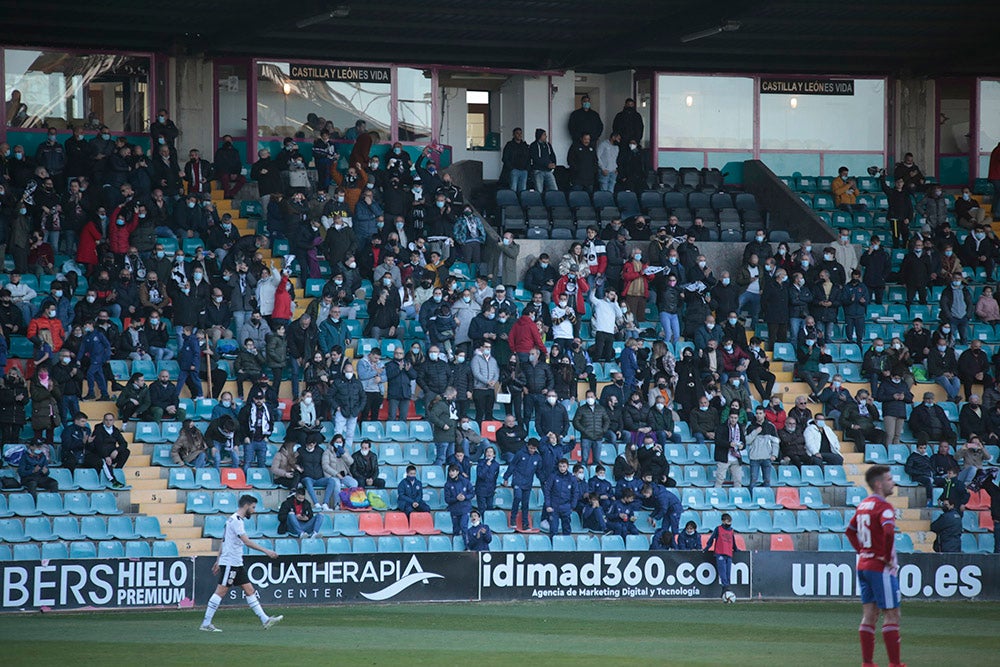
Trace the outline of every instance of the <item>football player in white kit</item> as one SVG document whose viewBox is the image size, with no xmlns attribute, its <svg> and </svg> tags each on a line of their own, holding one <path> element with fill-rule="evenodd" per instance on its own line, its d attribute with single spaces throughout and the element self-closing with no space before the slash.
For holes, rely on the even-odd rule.
<svg viewBox="0 0 1000 667">
<path fill-rule="evenodd" d="M 283 616 L 268 616 L 262 608 L 257 594 L 246 573 L 243 563 L 243 554 L 244 546 L 263 553 L 272 559 L 277 558 L 277 553 L 259 545 L 247 536 L 243 522 L 254 514 L 257 500 L 252 495 L 244 495 L 239 498 L 238 510 L 228 518 L 225 526 L 222 544 L 217 560 L 213 567 L 213 574 L 219 575 L 219 583 L 208 603 L 204 619 L 200 627 L 200 631 L 213 632 L 222 632 L 212 624 L 213 617 L 224 597 L 232 586 L 241 586 L 246 596 L 247 603 L 261 621 L 266 630 L 281 621 Z"/>
</svg>

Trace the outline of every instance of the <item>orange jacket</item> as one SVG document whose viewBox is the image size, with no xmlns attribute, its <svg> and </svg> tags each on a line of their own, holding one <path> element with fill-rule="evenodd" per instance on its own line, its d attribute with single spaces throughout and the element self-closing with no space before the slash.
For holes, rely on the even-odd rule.
<svg viewBox="0 0 1000 667">
<path fill-rule="evenodd" d="M 65 334 L 62 324 L 57 318 L 49 318 L 42 315 L 31 320 L 28 326 L 27 333 L 27 339 L 35 338 L 41 330 L 49 330 L 52 338 L 52 342 L 53 352 L 58 352 L 62 347 L 64 342 Z"/>
</svg>

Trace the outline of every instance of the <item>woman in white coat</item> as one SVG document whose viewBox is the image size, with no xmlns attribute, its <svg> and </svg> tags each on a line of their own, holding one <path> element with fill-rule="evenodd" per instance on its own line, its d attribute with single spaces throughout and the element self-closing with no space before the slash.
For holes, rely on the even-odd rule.
<svg viewBox="0 0 1000 667">
<path fill-rule="evenodd" d="M 275 293 L 277 288 L 281 281 L 281 275 L 280 270 L 273 268 L 262 270 L 260 278 L 256 286 L 256 293 L 259 312 L 265 317 L 270 317 L 274 311 Z"/>
<path fill-rule="evenodd" d="M 814 458 L 818 465 L 842 465 L 844 461 L 841 452 L 839 439 L 833 429 L 828 425 L 824 415 L 818 414 L 807 426 L 804 433 L 805 445 L 808 455 Z"/>
</svg>

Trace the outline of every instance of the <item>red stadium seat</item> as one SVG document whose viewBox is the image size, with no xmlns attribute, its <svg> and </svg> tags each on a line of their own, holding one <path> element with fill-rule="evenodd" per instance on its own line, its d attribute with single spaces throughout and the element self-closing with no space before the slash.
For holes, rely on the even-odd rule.
<svg viewBox="0 0 1000 667">
<path fill-rule="evenodd" d="M 993 532 L 994 526 L 992 516 L 989 511 L 982 511 L 978 513 L 979 517 L 979 526 L 989 532 Z"/>
<path fill-rule="evenodd" d="M 499 421 L 484 421 L 481 425 L 481 436 L 486 439 L 492 442 L 496 443 L 496 431 L 502 427 L 503 423 Z"/>
<path fill-rule="evenodd" d="M 970 510 L 990 510 L 990 498 L 985 490 L 981 490 L 975 493 L 971 493 L 970 501 L 967 503 L 966 508 Z"/>
<path fill-rule="evenodd" d="M 797 510 L 798 509 L 804 509 L 804 507 L 800 502 L 799 492 L 798 488 L 790 487 L 779 487 L 776 492 L 776 502 L 787 509 Z"/>
<path fill-rule="evenodd" d="M 238 490 L 244 490 L 254 488 L 247 483 L 244 471 L 239 468 L 223 468 L 221 472 L 221 478 L 222 484 L 228 488 Z"/>
<path fill-rule="evenodd" d="M 385 516 L 385 530 L 393 535 L 402 536 L 408 536 L 416 534 L 410 527 L 407 517 L 404 512 L 387 512 Z"/>
<path fill-rule="evenodd" d="M 770 551 L 795 551 L 794 541 L 790 535 L 778 534 L 772 534 L 770 541 Z"/>
<path fill-rule="evenodd" d="M 359 514 L 359 529 L 368 535 L 381 536 L 390 535 L 389 531 L 383 527 L 383 522 L 382 515 L 376 512 L 364 512 Z"/>
<path fill-rule="evenodd" d="M 409 523 L 410 530 L 419 535 L 437 535 L 442 533 L 438 530 L 433 527 L 433 515 L 428 512 L 414 512 L 410 514 Z"/>
</svg>

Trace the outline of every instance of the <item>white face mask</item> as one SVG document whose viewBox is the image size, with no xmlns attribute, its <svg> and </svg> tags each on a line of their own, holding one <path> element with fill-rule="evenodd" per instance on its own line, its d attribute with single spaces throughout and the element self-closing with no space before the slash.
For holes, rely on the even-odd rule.
<svg viewBox="0 0 1000 667">
<path fill-rule="evenodd" d="M 596 399 L 593 397 L 589 397 L 585 399 L 588 406 L 592 406 L 596 404 Z"/>
<path fill-rule="evenodd" d="M 584 480 L 585 478 L 585 473 L 581 471 L 581 472 L 576 473 L 576 477 L 580 480 Z"/>
<path fill-rule="evenodd" d="M 548 403 L 551 405 L 555 405 L 557 401 L 557 397 L 553 397 L 551 396 L 547 398 Z"/>
<path fill-rule="evenodd" d="M 354 375 L 353 371 L 346 371 L 344 374 L 345 378 L 349 380 L 353 378 L 355 376 Z"/>
</svg>

